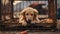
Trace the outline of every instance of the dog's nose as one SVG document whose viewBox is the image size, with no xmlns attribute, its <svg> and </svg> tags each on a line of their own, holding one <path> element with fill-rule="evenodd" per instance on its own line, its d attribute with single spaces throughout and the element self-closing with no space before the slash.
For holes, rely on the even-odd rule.
<svg viewBox="0 0 60 34">
<path fill-rule="evenodd" d="M 28 22 L 31 22 L 31 20 L 28 20 Z"/>
<path fill-rule="evenodd" d="M 31 20 L 26 21 L 28 26 L 29 25 L 31 24 Z"/>
<path fill-rule="evenodd" d="M 32 20 L 29 20 L 25 22 L 29 23 L 32 22 L 30 21 Z"/>
</svg>

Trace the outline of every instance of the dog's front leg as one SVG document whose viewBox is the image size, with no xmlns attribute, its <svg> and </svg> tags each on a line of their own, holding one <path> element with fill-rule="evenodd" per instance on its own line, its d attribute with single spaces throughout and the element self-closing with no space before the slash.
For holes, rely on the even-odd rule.
<svg viewBox="0 0 60 34">
<path fill-rule="evenodd" d="M 19 21 L 19 22 L 22 26 L 26 26 L 27 25 L 26 21 L 22 20 Z"/>
<path fill-rule="evenodd" d="M 22 26 L 26 26 L 28 24 L 26 22 L 22 22 Z"/>
</svg>

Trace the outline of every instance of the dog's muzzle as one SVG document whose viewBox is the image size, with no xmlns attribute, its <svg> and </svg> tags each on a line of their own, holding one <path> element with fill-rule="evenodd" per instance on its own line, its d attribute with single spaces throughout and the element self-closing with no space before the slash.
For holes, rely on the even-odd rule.
<svg viewBox="0 0 60 34">
<path fill-rule="evenodd" d="M 29 26 L 31 24 L 31 20 L 27 20 L 29 21 L 26 20 L 26 21 Z"/>
</svg>

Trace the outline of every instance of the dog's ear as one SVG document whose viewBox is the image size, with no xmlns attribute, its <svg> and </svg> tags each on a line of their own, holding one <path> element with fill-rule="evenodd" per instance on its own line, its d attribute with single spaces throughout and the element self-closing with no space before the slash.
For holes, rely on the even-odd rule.
<svg viewBox="0 0 60 34">
<path fill-rule="evenodd" d="M 20 15 L 22 19 L 20 20 L 25 20 L 25 10 L 22 10 L 20 13 Z"/>
<path fill-rule="evenodd" d="M 20 13 L 19 22 L 20 23 L 23 25 L 26 25 L 25 18 L 25 11 L 23 9 Z"/>
<path fill-rule="evenodd" d="M 24 18 L 22 19 L 25 19 L 25 13 L 27 9 L 23 9 L 20 13 L 20 16 L 21 14 Z"/>
<path fill-rule="evenodd" d="M 35 21 L 38 15 L 38 12 L 35 8 L 34 11 L 34 19 Z"/>
<path fill-rule="evenodd" d="M 25 14 L 25 10 L 22 10 L 20 13 L 20 15 L 24 15 Z"/>
</svg>

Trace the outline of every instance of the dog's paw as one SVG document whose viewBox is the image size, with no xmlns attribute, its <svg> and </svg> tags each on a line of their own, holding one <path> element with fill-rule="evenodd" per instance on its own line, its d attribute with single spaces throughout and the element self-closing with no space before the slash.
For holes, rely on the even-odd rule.
<svg viewBox="0 0 60 34">
<path fill-rule="evenodd" d="M 22 22 L 22 26 L 26 26 L 27 24 L 25 21 L 23 24 Z"/>
</svg>

